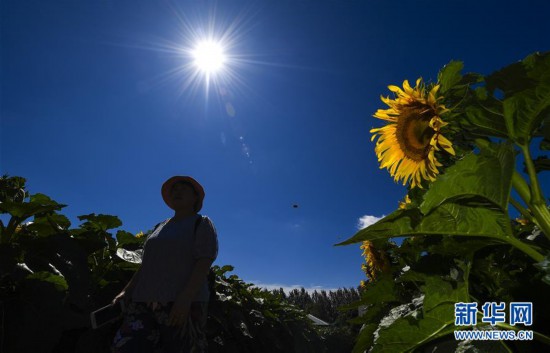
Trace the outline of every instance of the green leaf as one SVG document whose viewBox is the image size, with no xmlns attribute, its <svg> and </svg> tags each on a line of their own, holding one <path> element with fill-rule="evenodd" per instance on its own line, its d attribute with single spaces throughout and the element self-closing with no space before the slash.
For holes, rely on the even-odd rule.
<svg viewBox="0 0 550 353">
<path fill-rule="evenodd" d="M 413 315 L 419 316 L 418 310 L 405 317 L 399 318 L 390 326 L 379 331 L 379 336 L 376 340 L 372 348 L 371 353 L 377 353 L 381 352 L 388 353 L 400 353 L 409 351 L 422 345 L 438 337 L 438 333 L 445 332 L 454 322 L 454 305 L 449 303 L 445 303 L 426 313 L 422 319 L 415 319 Z"/>
<path fill-rule="evenodd" d="M 43 218 L 38 222 L 34 221 L 33 223 L 27 226 L 27 229 L 32 232 L 36 232 L 36 235 L 40 237 L 47 237 L 58 233 L 60 230 L 53 227 Z"/>
<path fill-rule="evenodd" d="M 24 202 L 25 203 L 14 202 L 6 200 L 0 204 L 0 209 L 1 213 L 9 213 L 11 216 L 21 218 L 19 219 L 24 220 L 38 214 L 48 213 L 54 211 L 61 210 L 65 205 L 54 203 L 49 203 L 43 204 L 38 201 Z"/>
<path fill-rule="evenodd" d="M 427 276 L 425 284 L 422 288 L 423 293 L 426 295 L 423 303 L 423 308 L 425 312 L 429 311 L 436 308 L 443 303 L 453 304 L 453 317 L 454 315 L 454 303 L 468 301 L 469 297 L 468 291 L 464 281 L 459 282 L 455 289 L 451 283 L 435 276 Z"/>
<path fill-rule="evenodd" d="M 68 285 L 64 277 L 59 275 L 53 274 L 49 272 L 45 271 L 39 271 L 41 272 L 36 272 L 32 274 L 29 274 L 26 278 L 30 280 L 37 280 L 52 283 L 58 291 L 65 291 L 68 289 Z"/>
<path fill-rule="evenodd" d="M 104 236 L 95 231 L 83 229 L 71 229 L 70 231 L 73 236 L 78 242 L 82 248 L 86 250 L 87 254 L 91 254 L 106 247 L 108 245 L 106 241 Z"/>
<path fill-rule="evenodd" d="M 513 140 L 521 144 L 526 144 L 530 141 L 533 132 L 540 124 L 542 120 L 544 111 L 550 107 L 550 82 L 542 86 L 542 85 L 535 90 L 531 90 L 514 96 L 504 100 L 503 105 L 504 115 L 508 130 Z"/>
<path fill-rule="evenodd" d="M 351 309 L 366 304 L 377 304 L 391 302 L 395 302 L 399 301 L 395 291 L 395 284 L 393 278 L 391 274 L 387 274 L 380 277 L 376 282 L 367 284 L 368 288 L 362 295 L 360 301 L 355 302 L 352 304 L 342 307 Z"/>
<path fill-rule="evenodd" d="M 422 235 L 480 236 L 500 239 L 513 236 L 510 221 L 507 215 L 498 210 L 482 207 L 472 207 L 450 202 L 437 207 L 424 217 L 419 209 L 398 210 L 380 220 L 376 223 L 359 231 L 351 238 L 337 245 L 345 245 L 369 240 L 384 239 L 403 236 Z"/>
<path fill-rule="evenodd" d="M 468 105 L 465 109 L 466 116 L 462 123 L 465 129 L 474 134 L 481 135 L 481 136 L 485 135 L 503 138 L 508 138 L 508 131 L 503 116 L 501 112 L 502 108 L 500 104 L 490 98 L 486 99 L 488 100 L 480 101 L 476 104 Z"/>
<path fill-rule="evenodd" d="M 490 75 L 486 78 L 487 86 L 490 91 L 500 90 L 504 93 L 505 97 L 509 97 L 521 92 L 532 88 L 541 80 L 541 76 L 548 75 L 550 52 L 540 53 L 537 52 L 528 56 L 523 60 L 505 67 Z"/>
<path fill-rule="evenodd" d="M 18 176 L 10 177 L 8 175 L 0 176 L 0 202 L 10 201 L 13 202 L 21 202 L 28 197 L 25 187 L 26 179 Z"/>
<path fill-rule="evenodd" d="M 500 207 L 503 212 L 507 211 L 511 187 L 512 174 L 514 170 L 514 149 L 509 143 L 499 145 L 492 145 L 492 150 L 482 149 L 480 154 L 470 153 L 450 167 L 432 183 L 424 196 L 424 200 L 420 206 L 421 213 L 426 214 L 436 207 L 450 200 L 456 201 L 461 198 L 480 197 Z"/>
<path fill-rule="evenodd" d="M 48 215 L 40 216 L 36 216 L 31 224 L 27 226 L 28 230 L 36 232 L 39 237 L 46 237 L 61 232 L 66 229 L 70 226 L 70 222 L 67 217 L 59 214 L 50 214 Z"/>
<path fill-rule="evenodd" d="M 490 238 L 481 238 L 471 239 L 451 237 L 445 237 L 441 241 L 427 247 L 427 251 L 431 253 L 455 257 L 456 258 L 463 258 L 468 255 L 470 255 L 481 249 L 489 246 L 500 245 L 500 242 Z"/>
<path fill-rule="evenodd" d="M 372 344 L 372 334 L 376 329 L 378 325 L 371 323 L 367 323 L 361 327 L 361 330 L 358 335 L 357 340 L 351 353 L 363 353 L 368 352 Z"/>
<path fill-rule="evenodd" d="M 214 266 L 213 268 L 218 276 L 221 276 L 228 272 L 230 272 L 234 271 L 234 266 L 229 265 L 225 265 L 220 268 L 219 266 Z"/>
<path fill-rule="evenodd" d="M 522 61 L 511 65 L 487 77 L 487 86 L 492 91 L 499 89 L 503 91 L 505 97 L 503 101 L 503 112 L 505 121 L 510 137 L 519 144 L 525 145 L 529 142 L 535 131 L 549 112 L 550 108 L 550 52 L 542 54 L 536 53 L 529 56 Z"/>
<path fill-rule="evenodd" d="M 48 196 L 44 194 L 38 193 L 30 196 L 30 201 L 31 203 L 35 203 L 43 205 L 62 206 L 64 207 L 64 205 L 60 205 L 60 204 L 53 200 Z"/>
<path fill-rule="evenodd" d="M 388 326 L 381 326 L 371 352 L 398 353 L 409 351 L 417 348 L 428 342 L 440 337 L 451 332 L 455 329 L 454 325 L 454 304 L 457 302 L 466 302 L 470 300 L 464 280 L 458 283 L 455 288 L 451 283 L 436 276 L 427 276 L 422 290 L 425 295 L 423 300 L 421 313 L 417 310 L 406 311 L 404 316 L 398 318 Z M 394 309 L 393 314 L 399 311 Z"/>
<path fill-rule="evenodd" d="M 80 226 L 85 229 L 105 231 L 109 229 L 113 229 L 122 226 L 122 223 L 118 217 L 110 215 L 99 214 L 91 213 L 93 214 L 78 216 L 78 220 L 83 220 L 87 221 Z"/>
<path fill-rule="evenodd" d="M 404 282 L 425 282 L 426 278 L 429 275 L 424 273 L 412 270 L 408 270 L 401 275 L 399 277 L 396 281 L 399 283 Z"/>
<path fill-rule="evenodd" d="M 460 72 L 461 72 L 464 66 L 463 62 L 459 61 L 451 61 L 441 69 L 438 76 L 438 80 L 441 86 L 440 91 L 442 93 L 444 93 L 461 81 L 462 76 Z"/>
<path fill-rule="evenodd" d="M 46 218 L 49 222 L 53 223 L 60 227 L 62 229 L 67 229 L 70 227 L 71 223 L 69 219 L 65 216 L 61 214 L 54 213 L 54 214 L 47 215 Z M 35 217 L 34 221 L 36 222 L 37 221 L 37 217 Z"/>
<path fill-rule="evenodd" d="M 140 244 L 143 242 L 138 238 L 136 238 L 133 234 L 126 231 L 120 230 L 116 233 L 117 245 L 119 247 L 124 247 L 125 245 L 134 244 Z"/>
<path fill-rule="evenodd" d="M 488 93 L 486 87 L 482 86 L 481 86 L 474 89 L 474 93 L 476 97 L 477 98 L 482 101 L 484 101 L 488 99 L 489 98 Z"/>
</svg>

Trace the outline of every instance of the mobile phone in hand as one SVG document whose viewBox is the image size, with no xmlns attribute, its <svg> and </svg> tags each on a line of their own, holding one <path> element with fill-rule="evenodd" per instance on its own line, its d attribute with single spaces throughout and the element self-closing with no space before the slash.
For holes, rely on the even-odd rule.
<svg viewBox="0 0 550 353">
<path fill-rule="evenodd" d="M 120 300 L 114 304 L 110 304 L 95 311 L 90 314 L 92 327 L 94 329 L 96 329 L 121 318 L 125 309 L 124 306 L 124 301 Z"/>
</svg>

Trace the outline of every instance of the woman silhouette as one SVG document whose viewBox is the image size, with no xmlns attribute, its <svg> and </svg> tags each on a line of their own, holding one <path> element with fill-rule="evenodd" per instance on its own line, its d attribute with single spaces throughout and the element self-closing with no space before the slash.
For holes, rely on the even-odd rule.
<svg viewBox="0 0 550 353">
<path fill-rule="evenodd" d="M 123 299 L 127 305 L 123 323 L 115 335 L 111 349 L 112 353 L 144 353 L 161 352 L 165 353 L 196 352 L 207 352 L 207 345 L 204 329 L 206 322 L 209 293 L 208 284 L 206 279 L 212 262 L 216 259 L 218 251 L 217 233 L 209 217 L 199 215 L 205 194 L 202 186 L 194 179 L 188 176 L 173 176 L 162 185 L 161 194 L 167 206 L 174 210 L 174 216 L 156 226 L 145 242 L 141 266 L 125 288 L 114 298 L 113 303 Z"/>
</svg>

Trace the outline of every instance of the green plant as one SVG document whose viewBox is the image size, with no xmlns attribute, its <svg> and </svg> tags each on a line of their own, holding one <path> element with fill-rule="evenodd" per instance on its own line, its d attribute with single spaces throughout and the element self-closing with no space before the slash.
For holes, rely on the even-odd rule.
<svg viewBox="0 0 550 353">
<path fill-rule="evenodd" d="M 412 180 L 408 194 L 410 202 L 339 245 L 368 242 L 391 259 L 391 267 L 366 284 L 361 301 L 354 305 L 366 308 L 366 313 L 355 321 L 363 324 L 353 352 L 424 352 L 445 347 L 446 351 L 463 351 L 483 345 L 493 352 L 527 352 L 548 349 L 550 308 L 545 297 L 549 295 L 550 213 L 539 183 L 539 174 L 550 169 L 546 155 L 533 160 L 531 149 L 536 145 L 544 152 L 550 148 L 550 53 L 537 53 L 485 77 L 479 74 L 461 74 L 463 63 L 451 62 L 440 71 L 437 84 L 413 89 L 406 83 L 400 94 L 397 87 L 390 88 L 399 95 L 395 100 L 384 99 L 392 108 L 374 114 L 396 125 L 389 129 L 372 129 L 384 139 L 394 139 L 398 143 L 390 149 L 382 149 L 383 140 L 378 142 L 376 152 L 395 177 Z M 534 325 L 528 328 L 535 331 L 535 340 L 531 342 L 499 341 L 480 344 L 474 343 L 469 348 L 454 339 L 454 302 L 531 301 L 535 312 Z M 511 219 L 509 205 L 517 209 L 523 218 L 516 220 Z M 516 168 L 518 154 L 524 162 L 524 173 Z M 501 323 L 496 323 L 498 329 L 520 329 Z M 401 246 L 396 246 L 390 239 L 404 237 Z M 426 99 L 428 92 L 438 92 L 436 96 Z M 482 328 L 488 325 L 479 321 L 477 327 Z M 434 108 L 435 102 L 447 109 Z M 446 139 L 435 138 L 445 133 Z"/>
<path fill-rule="evenodd" d="M 119 229 L 114 239 L 112 231 L 123 224 L 116 216 L 90 214 L 77 217 L 82 222 L 78 228 L 70 228 L 69 219 L 58 212 L 65 206 L 42 194 L 30 195 L 25 188 L 25 178 L 2 176 L 0 180 L 0 213 L 5 216 L 0 222 L 0 312 L 5 324 L 0 327 L 0 351 L 24 353 L 46 352 L 65 353 L 88 353 L 107 352 L 120 321 L 93 331 L 90 326 L 89 315 L 91 311 L 108 304 L 127 283 L 139 266 L 147 233 L 135 235 Z M 234 269 L 230 266 L 214 266 L 215 293 L 210 302 L 208 329 L 211 352 L 325 352 L 324 341 L 313 327 L 303 311 L 282 301 L 275 295 L 243 282 L 235 274 L 227 277 L 226 273 Z"/>
<path fill-rule="evenodd" d="M 303 311 L 282 301 L 279 297 L 268 291 L 253 286 L 244 282 L 235 275 L 226 276 L 226 273 L 233 270 L 232 266 L 214 267 L 216 278 L 215 285 L 216 295 L 209 305 L 209 320 L 208 324 L 209 352 L 294 352 L 299 353 L 316 352 L 325 352 L 324 342 Z"/>
<path fill-rule="evenodd" d="M 88 350 L 92 352 L 106 346 L 108 342 L 98 343 L 99 332 L 90 331 L 89 312 L 108 303 L 136 269 L 138 265 L 125 262 L 116 255 L 117 247 L 125 246 L 130 249 L 144 242 L 123 231 L 117 232 L 118 246 L 108 230 L 121 226 L 120 220 L 113 216 L 91 214 L 78 217 L 83 221 L 79 228 L 70 229 L 70 220 L 58 212 L 65 206 L 40 193 L 32 195 L 25 190 L 25 178 L 2 176 L 0 180 L 0 213 L 7 216 L 6 224 L 0 220 L 0 308 L 6 324 L 1 328 L 3 340 L 0 345 L 7 351 L 27 352 L 50 351 L 67 345 L 72 346 L 83 333 L 87 332 L 89 339 Z"/>
</svg>

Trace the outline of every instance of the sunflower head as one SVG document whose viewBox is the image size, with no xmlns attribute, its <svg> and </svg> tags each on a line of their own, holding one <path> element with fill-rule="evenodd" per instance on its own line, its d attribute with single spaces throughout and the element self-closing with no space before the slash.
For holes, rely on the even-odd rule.
<svg viewBox="0 0 550 353">
<path fill-rule="evenodd" d="M 361 266 L 362 271 L 366 274 L 370 281 L 375 281 L 379 273 L 387 272 L 389 269 L 389 262 L 385 252 L 379 250 L 375 248 L 372 242 L 368 241 L 363 241 L 362 245 L 359 248 L 363 250 L 362 255 L 365 259 L 365 262 Z"/>
<path fill-rule="evenodd" d="M 438 102 L 437 93 L 440 86 L 436 85 L 429 89 L 423 84 L 420 77 L 416 82 L 416 87 L 412 88 L 406 79 L 403 83 L 403 89 L 393 85 L 387 86 L 395 94 L 395 98 L 381 97 L 382 101 L 390 107 L 386 109 L 379 109 L 373 116 L 388 122 L 388 124 L 380 128 L 371 129 L 372 140 L 378 137 L 375 149 L 381 168 L 387 168 L 396 182 L 402 180 L 404 186 L 410 179 L 412 188 L 416 186 L 422 188 L 421 180 L 433 181 L 439 172 L 437 168 L 443 165 L 435 158 L 435 151 L 444 150 L 454 156 L 455 152 L 450 141 L 441 134 L 441 128 L 448 124 L 441 119 L 440 115 L 449 110 Z"/>
</svg>

